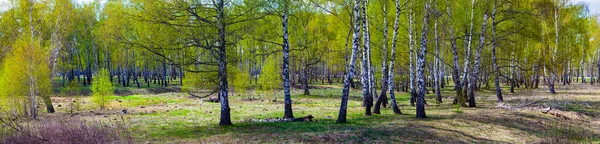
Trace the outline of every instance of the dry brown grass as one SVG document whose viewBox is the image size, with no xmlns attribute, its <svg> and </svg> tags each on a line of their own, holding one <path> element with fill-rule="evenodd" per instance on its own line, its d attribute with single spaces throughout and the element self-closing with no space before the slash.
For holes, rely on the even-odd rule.
<svg viewBox="0 0 600 144">
<path fill-rule="evenodd" d="M 128 139 L 121 136 L 121 132 L 117 126 L 107 124 L 97 121 L 87 121 L 70 118 L 62 118 L 60 119 L 52 118 L 38 121 L 26 122 L 14 126 L 19 127 L 18 131 L 14 131 L 11 135 L 6 136 L 1 143 L 14 144 L 23 144 L 46 143 L 55 144 L 62 143 L 66 144 L 101 143 L 129 143 Z"/>
</svg>

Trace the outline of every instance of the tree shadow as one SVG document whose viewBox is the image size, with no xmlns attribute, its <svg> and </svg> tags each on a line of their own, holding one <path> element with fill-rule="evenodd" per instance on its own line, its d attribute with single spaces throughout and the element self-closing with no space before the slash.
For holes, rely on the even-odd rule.
<svg viewBox="0 0 600 144">
<path fill-rule="evenodd" d="M 569 111 L 581 113 L 594 117 L 596 117 L 600 116 L 600 110 L 599 110 L 595 108 L 600 107 L 600 101 L 575 100 L 563 99 L 545 99 L 532 104 L 527 105 L 527 107 L 543 107 L 545 108 L 550 107 L 554 109 L 558 109 L 564 111 Z M 531 103 L 535 101 L 537 101 L 533 99 L 512 99 L 508 100 L 504 100 L 506 104 L 515 105 L 521 105 Z"/>
<path fill-rule="evenodd" d="M 351 113 L 347 123 L 336 123 L 334 118 L 316 118 L 317 122 L 256 122 L 244 121 L 236 122 L 234 126 L 218 126 L 214 125 L 194 127 L 167 127 L 161 130 L 167 136 L 173 138 L 202 138 L 198 141 L 202 143 L 206 142 L 210 143 L 221 142 L 229 143 L 244 142 L 296 142 L 319 143 L 409 143 L 413 142 L 436 143 L 507 143 L 503 141 L 497 141 L 471 135 L 467 133 L 455 130 L 419 124 L 419 122 L 426 121 L 439 121 L 443 120 L 454 119 L 455 115 L 432 115 L 425 119 L 416 119 L 412 114 L 360 116 L 358 113 Z"/>
<path fill-rule="evenodd" d="M 490 125 L 495 125 L 518 130 L 543 138 L 550 138 L 552 139 L 557 138 L 566 139 L 574 141 L 587 140 L 596 138 L 600 138 L 600 134 L 592 130 L 585 127 L 585 124 L 574 120 L 563 120 L 565 119 L 547 117 L 540 114 L 534 114 L 519 112 L 502 112 L 500 111 L 495 114 L 475 113 L 477 114 L 465 114 L 464 116 L 456 117 L 456 119 L 469 123 L 480 123 Z"/>
</svg>

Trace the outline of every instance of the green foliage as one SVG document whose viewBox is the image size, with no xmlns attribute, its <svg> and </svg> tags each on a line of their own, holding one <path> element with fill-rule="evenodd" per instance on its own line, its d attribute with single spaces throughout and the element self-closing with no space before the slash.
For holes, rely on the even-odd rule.
<svg viewBox="0 0 600 144">
<path fill-rule="evenodd" d="M 232 67 L 227 70 L 234 71 L 236 72 L 230 72 L 229 75 L 232 75 L 230 82 L 233 86 L 234 91 L 239 95 L 246 94 L 246 92 L 250 85 L 250 75 L 249 73 L 242 70 L 238 70 L 234 68 L 236 67 Z"/>
<path fill-rule="evenodd" d="M 80 94 L 82 90 L 78 86 L 76 82 L 72 81 L 70 81 L 66 86 L 66 87 L 61 90 L 61 96 L 71 96 L 75 95 Z"/>
<path fill-rule="evenodd" d="M 282 84 L 281 74 L 281 70 L 279 66 L 278 67 L 278 62 L 276 58 L 267 58 L 265 63 L 262 69 L 262 71 L 258 79 L 259 90 L 265 94 L 265 95 L 269 95 L 273 96 L 274 90 L 281 88 Z"/>
<path fill-rule="evenodd" d="M 97 74 L 96 78 L 93 82 L 92 89 L 93 94 L 92 98 L 92 102 L 98 106 L 103 110 L 106 106 L 107 97 L 114 94 L 114 87 L 110 81 L 109 74 L 108 70 L 104 69 L 101 69 Z"/>
<path fill-rule="evenodd" d="M 185 72 L 185 76 L 182 80 L 184 84 L 182 87 L 182 91 L 189 92 L 198 92 L 199 90 L 206 89 L 213 90 L 211 89 L 216 89 L 218 85 L 219 84 L 215 83 L 214 79 L 218 77 L 218 75 L 214 73 L 199 73 Z"/>
<path fill-rule="evenodd" d="M 23 114 L 23 106 L 30 105 L 30 101 L 29 97 L 31 90 L 34 90 L 36 96 L 48 96 L 51 92 L 50 74 L 46 59 L 48 54 L 45 50 L 41 48 L 38 41 L 28 42 L 31 37 L 27 36 L 24 38 L 19 38 L 12 46 L 12 50 L 5 59 L 2 67 L 3 67 L 0 78 L 0 106 L 3 110 L 7 110 L 17 114 Z"/>
</svg>

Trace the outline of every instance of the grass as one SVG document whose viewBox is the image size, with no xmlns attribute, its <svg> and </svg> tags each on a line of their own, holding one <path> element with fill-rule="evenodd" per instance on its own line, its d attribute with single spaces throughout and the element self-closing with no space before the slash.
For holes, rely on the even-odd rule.
<svg viewBox="0 0 600 144">
<path fill-rule="evenodd" d="M 89 97 L 79 97 L 82 107 L 72 115 L 68 112 L 69 97 L 53 97 L 55 105 L 62 105 L 55 114 L 43 114 L 42 119 L 49 119 L 67 117 L 104 121 L 108 123 L 123 116 L 135 141 L 141 143 L 244 143 L 248 142 L 263 143 L 287 143 L 291 142 L 314 143 L 600 143 L 600 109 L 600 101 L 597 97 L 600 93 L 596 86 L 574 84 L 570 86 L 558 87 L 559 95 L 550 95 L 542 88 L 533 90 L 529 89 L 517 88 L 515 94 L 504 90 L 505 105 L 518 105 L 542 98 L 549 98 L 530 107 L 553 107 L 573 119 L 568 120 L 529 109 L 516 110 L 496 109 L 496 98 L 493 90 L 482 90 L 477 93 L 477 108 L 454 107 L 451 103 L 455 95 L 450 84 L 441 90 L 444 103 L 436 104 L 434 92 L 425 96 L 430 105 L 426 109 L 427 119 L 415 119 L 415 107 L 409 106 L 409 94 L 402 92 L 396 94 L 400 109 L 405 114 L 395 115 L 389 107 L 382 108 L 381 115 L 364 116 L 364 109 L 361 105 L 362 98 L 360 90 L 352 90 L 350 94 L 347 119 L 348 123 L 340 124 L 335 122 L 339 109 L 341 89 L 339 85 L 319 85 L 310 91 L 312 95 L 302 95 L 303 90 L 297 89 L 292 90 L 293 110 L 296 117 L 314 115 L 316 122 L 272 123 L 251 122 L 250 119 L 283 117 L 283 99 L 280 91 L 271 96 L 250 96 L 258 99 L 247 100 L 247 95 L 233 94 L 230 98 L 231 115 L 234 126 L 218 126 L 220 107 L 219 103 L 204 102 L 198 99 L 190 98 L 183 92 L 154 93 L 149 91 L 145 94 L 135 94 L 124 96 L 109 96 L 110 109 L 98 110 L 89 103 Z M 121 109 L 128 109 L 128 114 L 120 114 Z M 277 98 L 274 103 L 271 98 Z"/>
</svg>

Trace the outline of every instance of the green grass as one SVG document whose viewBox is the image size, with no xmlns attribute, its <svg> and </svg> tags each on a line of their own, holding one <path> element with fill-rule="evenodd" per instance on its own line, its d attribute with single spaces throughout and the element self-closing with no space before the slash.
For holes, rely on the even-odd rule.
<svg viewBox="0 0 600 144">
<path fill-rule="evenodd" d="M 147 106 L 161 104 L 163 104 L 183 102 L 182 100 L 175 99 L 163 97 L 149 97 L 141 95 L 130 95 L 128 96 L 108 96 L 107 100 L 114 103 L 115 102 L 123 103 L 125 105 L 130 107 Z"/>
<path fill-rule="evenodd" d="M 180 92 L 156 94 L 137 94 L 125 96 L 110 96 L 109 100 L 113 106 L 119 108 L 100 111 L 108 117 L 84 114 L 91 110 L 99 111 L 91 107 L 84 107 L 80 112 L 79 118 L 110 121 L 123 115 L 137 143 L 213 143 L 217 142 L 228 143 L 243 143 L 247 142 L 268 143 L 442 143 L 524 143 L 551 142 L 556 139 L 563 139 L 567 142 L 580 142 L 595 143 L 600 142 L 599 124 L 580 121 L 567 121 L 535 111 L 520 111 L 496 109 L 494 90 L 482 90 L 477 93 L 478 108 L 455 107 L 451 103 L 455 95 L 451 84 L 441 90 L 444 103 L 436 104 L 434 92 L 425 96 L 430 105 L 426 109 L 428 119 L 415 119 L 415 108 L 409 105 L 409 94 L 404 92 L 395 93 L 403 115 L 395 115 L 389 107 L 382 108 L 381 115 L 364 116 L 364 107 L 362 107 L 362 91 L 352 89 L 349 99 L 347 123 L 336 123 L 341 95 L 340 85 L 320 85 L 320 89 L 310 89 L 311 95 L 303 95 L 300 89 L 292 89 L 293 110 L 296 117 L 311 115 L 315 117 L 316 122 L 275 123 L 271 122 L 251 122 L 250 119 L 276 118 L 283 116 L 283 99 L 281 91 L 268 96 L 256 96 L 232 94 L 230 98 L 231 117 L 234 126 L 218 126 L 220 109 L 220 103 L 202 102 L 198 99 L 193 99 Z M 581 94 L 568 97 L 544 96 L 546 93 L 540 89 L 534 90 L 517 88 L 523 95 L 505 93 L 506 105 L 518 105 L 527 99 L 531 100 L 543 96 L 559 102 L 545 101 L 539 105 L 554 104 L 565 107 L 565 111 L 597 113 L 594 107 L 600 107 L 600 101 L 592 96 L 600 91 L 588 95 Z M 558 89 L 567 93 L 577 93 L 588 89 L 571 88 L 567 90 Z M 58 113 L 53 115 L 62 116 L 66 113 L 65 109 L 58 109 Z M 128 109 L 130 114 L 124 115 L 118 114 L 121 109 Z M 249 97 L 259 98 L 252 100 L 243 99 Z M 588 122 L 596 119 L 587 119 Z M 272 98 L 277 98 L 273 103 Z M 561 104 L 567 101 L 567 105 Z"/>
</svg>

